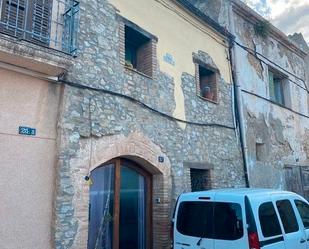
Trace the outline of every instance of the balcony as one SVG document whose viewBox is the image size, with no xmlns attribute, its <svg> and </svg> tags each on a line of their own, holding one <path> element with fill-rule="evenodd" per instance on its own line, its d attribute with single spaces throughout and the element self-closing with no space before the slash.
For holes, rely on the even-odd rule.
<svg viewBox="0 0 309 249">
<path fill-rule="evenodd" d="M 76 55 L 77 51 L 77 39 L 79 15 L 79 2 L 72 0 L 0 0 L 0 61 L 43 73 L 53 75 L 60 74 L 72 64 L 72 56 Z"/>
</svg>

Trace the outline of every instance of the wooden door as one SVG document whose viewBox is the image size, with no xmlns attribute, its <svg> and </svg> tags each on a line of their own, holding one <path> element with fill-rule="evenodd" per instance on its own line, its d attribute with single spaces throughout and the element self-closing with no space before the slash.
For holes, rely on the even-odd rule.
<svg viewBox="0 0 309 249">
<path fill-rule="evenodd" d="M 88 249 L 150 249 L 152 244 L 151 237 L 151 189 L 152 185 L 151 176 L 137 165 L 131 161 L 120 159 L 115 159 L 100 167 L 91 172 L 91 176 L 92 184 L 90 188 L 89 220 L 88 243 Z"/>
</svg>

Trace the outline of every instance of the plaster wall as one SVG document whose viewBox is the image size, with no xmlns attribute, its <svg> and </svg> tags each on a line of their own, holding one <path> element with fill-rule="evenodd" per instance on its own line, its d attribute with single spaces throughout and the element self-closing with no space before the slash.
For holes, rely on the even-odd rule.
<svg viewBox="0 0 309 249">
<path fill-rule="evenodd" d="M 55 177 L 56 135 L 56 126 L 60 95 L 60 87 L 51 83 L 8 70 L 0 69 L 0 167 L 1 171 L 0 180 L 0 218 L 1 222 L 0 239 L 1 248 L 6 249 L 19 248 L 30 249 L 53 248 L 52 231 L 52 212 Z M 18 126 L 26 126 L 36 128 L 37 135 L 32 137 L 18 135 Z"/>
<path fill-rule="evenodd" d="M 239 47 L 235 47 L 237 55 L 237 62 L 238 67 L 237 71 L 239 80 L 242 90 L 242 99 L 244 110 L 246 133 L 246 137 L 249 154 L 249 170 L 251 186 L 256 187 L 268 187 L 286 189 L 285 166 L 289 165 L 302 166 L 308 166 L 308 154 L 305 150 L 305 141 L 309 139 L 307 133 L 309 126 L 308 107 L 307 103 L 308 99 L 308 93 L 299 86 L 306 87 L 305 79 L 305 74 L 306 66 L 304 58 L 296 53 L 290 48 L 283 45 L 281 41 L 276 39 L 270 35 L 266 38 L 262 38 L 255 34 L 254 26 L 235 12 L 234 17 L 237 41 L 249 48 L 256 51 L 270 60 L 266 60 L 261 55 L 256 57 Z M 287 108 L 282 107 L 268 101 L 270 99 L 268 75 L 269 68 L 275 69 L 283 74 L 287 77 L 285 90 L 285 105 Z M 258 156 L 258 150 L 262 150 L 262 155 Z M 270 176 L 265 179 L 265 175 Z M 252 95 L 253 92 L 256 96 Z"/>
</svg>

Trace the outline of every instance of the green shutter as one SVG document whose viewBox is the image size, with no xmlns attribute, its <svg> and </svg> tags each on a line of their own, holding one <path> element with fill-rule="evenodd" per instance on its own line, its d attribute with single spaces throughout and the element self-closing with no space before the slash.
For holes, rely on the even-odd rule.
<svg viewBox="0 0 309 249">
<path fill-rule="evenodd" d="M 270 71 L 268 72 L 269 76 L 269 95 L 271 100 L 276 101 L 275 92 L 274 80 L 274 76 L 272 72 Z"/>
</svg>

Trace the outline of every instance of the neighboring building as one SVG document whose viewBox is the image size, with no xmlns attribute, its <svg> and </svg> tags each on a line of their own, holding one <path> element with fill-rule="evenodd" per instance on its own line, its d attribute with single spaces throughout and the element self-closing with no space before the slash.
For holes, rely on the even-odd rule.
<svg viewBox="0 0 309 249">
<path fill-rule="evenodd" d="M 49 1 L 45 1 L 46 6 L 42 7 L 38 1 L 36 5 L 27 5 L 25 1 L 0 1 L 2 8 L 0 22 L 0 146 L 0 204 L 0 249 L 22 248 L 27 249 L 54 249 L 52 224 L 53 220 L 53 208 L 57 160 L 56 155 L 57 125 L 60 102 L 63 89 L 61 85 L 49 82 L 69 69 L 73 61 L 73 57 L 67 53 L 66 45 L 72 44 L 63 39 L 61 43 L 56 41 L 52 36 L 60 32 L 69 35 L 62 23 L 55 24 L 55 19 L 51 22 L 46 21 L 51 17 L 51 13 L 46 10 Z M 36 15 L 32 20 L 26 13 L 29 9 L 36 14 L 40 11 L 45 9 L 44 15 Z M 54 8 L 52 13 L 54 18 L 62 16 L 63 12 L 59 12 Z M 71 14 L 69 6 L 65 9 Z M 37 28 L 42 22 L 45 26 Z M 14 21 L 18 15 L 18 22 Z M 53 27 L 53 34 L 49 31 Z"/>
<path fill-rule="evenodd" d="M 139 0 L 129 1 L 112 0 L 108 1 L 88 1 L 80 3 L 80 19 L 77 56 L 72 67 L 61 81 L 65 84 L 63 95 L 63 104 L 59 126 L 60 135 L 57 184 L 55 235 L 56 248 L 84 248 L 102 244 L 109 248 L 119 248 L 133 249 L 142 248 L 170 248 L 169 227 L 173 205 L 179 193 L 186 191 L 223 187 L 240 187 L 245 185 L 241 152 L 233 115 L 233 88 L 229 58 L 229 46 L 232 37 L 223 28 L 191 6 L 189 1 L 172 1 L 168 0 L 152 1 Z"/>
<path fill-rule="evenodd" d="M 226 1 L 204 1 L 194 0 L 194 5 L 204 12 L 212 14 L 213 18 L 227 28 L 235 37 L 238 44 L 234 44 L 234 67 L 236 83 L 239 87 L 238 96 L 243 124 L 245 152 L 250 186 L 255 187 L 267 187 L 291 190 L 299 193 L 309 198 L 309 123 L 308 72 L 309 68 L 308 57 L 308 46 L 300 35 L 288 37 L 240 1 L 236 0 Z"/>
</svg>

